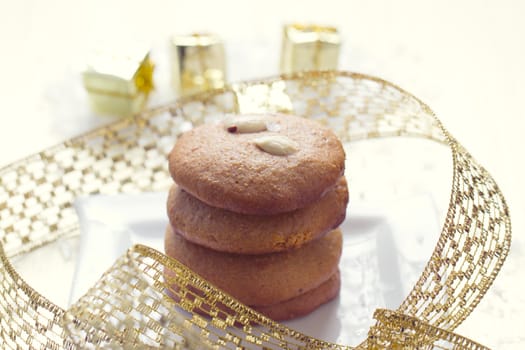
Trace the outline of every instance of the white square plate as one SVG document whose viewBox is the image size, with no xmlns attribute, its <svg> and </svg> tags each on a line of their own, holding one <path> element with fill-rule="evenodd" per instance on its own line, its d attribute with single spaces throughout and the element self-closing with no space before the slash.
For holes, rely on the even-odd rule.
<svg viewBox="0 0 525 350">
<path fill-rule="evenodd" d="M 347 217 L 341 227 L 344 234 L 344 249 L 340 265 L 342 284 L 340 296 L 305 317 L 284 323 L 290 327 L 317 338 L 333 342 L 354 345 L 363 339 L 371 324 L 373 311 L 378 307 L 395 308 L 402 302 L 419 276 L 432 252 L 439 232 L 438 214 L 433 196 L 422 194 L 391 203 L 372 205 L 352 201 L 348 208 Z M 165 206 L 167 193 L 149 193 L 136 195 L 94 196 L 76 199 L 75 207 L 80 218 L 81 233 L 77 263 L 69 302 L 73 303 L 87 291 L 113 263 L 119 257 L 131 246 L 140 243 L 163 252 L 163 236 L 168 223 Z"/>
</svg>

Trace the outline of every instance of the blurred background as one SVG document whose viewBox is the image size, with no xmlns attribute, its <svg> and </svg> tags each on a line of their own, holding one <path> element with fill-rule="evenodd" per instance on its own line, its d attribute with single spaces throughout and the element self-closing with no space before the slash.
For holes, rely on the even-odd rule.
<svg viewBox="0 0 525 350">
<path fill-rule="evenodd" d="M 525 100 L 525 3 L 517 0 L 485 1 L 420 1 L 412 0 L 334 1 L 286 1 L 269 0 L 258 2 L 225 0 L 217 1 L 102 1 L 30 0 L 12 1 L 0 0 L 0 63 L 1 67 L 0 100 L 0 166 L 4 165 L 98 126 L 112 122 L 111 117 L 97 115 L 90 109 L 80 75 L 86 64 L 87 52 L 103 44 L 133 40 L 144 42 L 152 49 L 152 59 L 156 62 L 155 90 L 148 104 L 153 106 L 173 101 L 176 95 L 170 84 L 168 42 L 172 35 L 211 31 L 225 41 L 228 81 L 260 78 L 278 74 L 283 24 L 296 22 L 332 25 L 338 27 L 343 40 L 338 68 L 378 76 L 394 83 L 423 100 L 433 109 L 449 130 L 495 178 L 506 196 L 511 211 L 514 243 L 509 259 L 493 288 L 458 332 L 494 348 L 519 348 L 525 338 L 519 331 L 525 312 L 525 298 L 521 294 L 525 246 L 522 234 L 525 228 L 525 170 L 521 154 L 524 148 L 525 114 L 522 104 Z"/>
</svg>

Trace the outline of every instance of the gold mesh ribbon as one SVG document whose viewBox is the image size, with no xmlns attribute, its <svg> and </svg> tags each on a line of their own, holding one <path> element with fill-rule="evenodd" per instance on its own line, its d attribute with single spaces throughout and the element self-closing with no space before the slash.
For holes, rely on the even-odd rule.
<svg viewBox="0 0 525 350">
<path fill-rule="evenodd" d="M 93 288 L 67 311 L 47 300 L 24 281 L 11 265 L 10 258 L 70 234 L 78 234 L 77 217 L 71 205 L 76 196 L 98 193 L 126 193 L 168 189 L 171 183 L 165 158 L 179 134 L 188 127 L 210 120 L 221 112 L 286 111 L 317 120 L 333 127 L 343 142 L 391 136 L 411 136 L 429 139 L 450 146 L 453 162 L 453 180 L 447 216 L 434 252 L 419 279 L 397 311 L 376 310 L 375 317 L 377 322 L 358 348 L 424 349 L 485 349 L 481 345 L 451 333 L 475 308 L 496 277 L 509 251 L 511 236 L 510 218 L 503 195 L 490 175 L 445 129 L 429 108 L 415 97 L 392 84 L 376 78 L 346 72 L 312 72 L 235 85 L 216 91 L 186 98 L 175 103 L 94 131 L 3 168 L 0 173 L 0 340 L 5 349 L 32 348 L 68 349 L 79 348 L 199 348 L 239 348 L 294 349 L 305 348 L 352 349 L 347 346 L 330 343 L 310 337 L 267 319 L 214 287 L 179 263 L 148 247 L 135 245 L 107 271 Z"/>
</svg>

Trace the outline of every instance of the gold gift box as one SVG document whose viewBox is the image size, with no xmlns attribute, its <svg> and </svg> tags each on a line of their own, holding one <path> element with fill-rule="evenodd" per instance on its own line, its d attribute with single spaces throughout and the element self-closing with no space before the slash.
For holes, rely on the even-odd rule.
<svg viewBox="0 0 525 350">
<path fill-rule="evenodd" d="M 316 70 L 337 70 L 341 40 L 338 30 L 334 27 L 314 25 L 293 24 L 284 26 L 283 35 L 283 41 L 281 57 L 281 73 L 291 73 L 299 71 Z"/>
<path fill-rule="evenodd" d="M 171 41 L 172 59 L 172 78 L 174 87 L 178 94 L 185 95 L 207 90 L 224 87 L 226 80 L 226 66 L 224 46 L 222 40 L 217 36 L 213 34 L 201 33 L 193 33 L 195 34 L 174 36 Z"/>
<path fill-rule="evenodd" d="M 83 82 L 89 96 L 90 104 L 96 113 L 123 116 L 130 116 L 141 111 L 146 104 L 149 94 L 153 88 L 153 77 L 154 65 L 150 58 L 149 50 L 138 49 L 128 49 L 124 52 L 112 53 L 105 51 L 94 52 L 83 75 Z"/>
</svg>

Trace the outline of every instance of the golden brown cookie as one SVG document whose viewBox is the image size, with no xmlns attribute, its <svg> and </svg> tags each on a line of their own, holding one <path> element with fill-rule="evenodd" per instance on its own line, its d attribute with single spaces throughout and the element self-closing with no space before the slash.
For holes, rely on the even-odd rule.
<svg viewBox="0 0 525 350">
<path fill-rule="evenodd" d="M 247 305 L 255 305 L 260 306 L 276 304 L 293 298 L 317 287 L 328 280 L 337 270 L 342 248 L 342 231 L 336 230 L 330 232 L 320 239 L 311 242 L 298 249 L 277 253 L 262 255 L 245 255 L 226 253 L 211 250 L 195 244 L 188 241 L 168 227 L 165 238 L 165 251 L 167 255 L 180 261 L 201 276 Z"/>
<path fill-rule="evenodd" d="M 177 186 L 173 184 L 168 197 L 167 206 L 168 216 L 173 229 L 191 242 L 219 251 L 243 254 L 261 254 L 282 251 L 299 247 L 321 236 L 330 230 L 336 228 L 345 218 L 348 195 L 346 180 L 342 176 L 337 184 L 317 201 L 306 207 L 287 213 L 272 215 L 245 215 L 210 206 L 192 196 Z"/>
<path fill-rule="evenodd" d="M 244 214 L 267 215 L 291 211 L 308 206 L 317 200 L 334 185 L 343 174 L 345 153 L 341 144 L 333 132 L 315 121 L 295 116 L 279 114 L 259 115 L 237 116 L 234 122 L 207 123 L 187 132 L 180 136 L 169 156 L 169 167 L 172 177 L 179 186 L 208 205 Z M 257 127 L 241 128 L 251 120 L 262 120 L 264 131 Z"/>
<path fill-rule="evenodd" d="M 306 315 L 313 311 L 323 304 L 327 303 L 338 295 L 339 293 L 341 283 L 339 270 L 325 282 L 319 286 L 305 293 L 293 298 L 274 305 L 262 306 L 253 306 L 252 308 L 271 319 L 278 321 L 288 320 Z"/>
<path fill-rule="evenodd" d="M 287 320 L 303 316 L 313 311 L 321 305 L 330 301 L 338 295 L 341 283 L 339 269 L 326 281 L 317 287 L 295 297 L 276 304 L 264 306 L 250 306 L 255 310 L 268 317 L 276 321 Z M 201 298 L 201 302 L 196 303 L 192 311 L 203 316 L 210 316 L 211 307 L 205 300 L 205 295 L 202 290 L 187 286 L 189 293 L 183 292 L 186 301 L 195 302 L 195 299 Z M 175 276 L 172 271 L 166 270 L 165 275 L 170 286 L 166 291 L 169 296 L 177 302 L 181 304 L 182 299 L 180 294 L 181 292 L 178 286 L 169 281 Z M 221 302 L 215 301 L 214 305 L 220 311 L 213 316 L 224 320 L 229 315 L 234 315 L 235 311 Z"/>
</svg>

